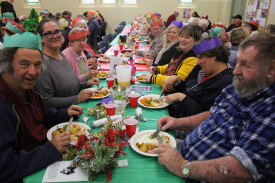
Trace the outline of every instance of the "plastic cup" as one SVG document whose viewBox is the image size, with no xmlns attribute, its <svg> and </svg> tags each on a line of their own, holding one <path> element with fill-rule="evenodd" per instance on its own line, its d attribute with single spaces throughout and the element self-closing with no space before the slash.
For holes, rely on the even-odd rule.
<svg viewBox="0 0 275 183">
<path fill-rule="evenodd" d="M 117 79 L 118 85 L 124 85 L 129 87 L 130 86 L 130 82 L 131 76 L 132 66 L 128 65 L 119 65 L 116 67 Z"/>
<path fill-rule="evenodd" d="M 107 81 L 108 89 L 110 89 L 113 85 L 114 87 L 114 80 L 116 79 L 112 78 L 107 78 L 106 81 Z"/>
<path fill-rule="evenodd" d="M 140 94 L 132 93 L 134 94 L 129 94 L 128 96 L 130 100 L 130 105 L 132 108 L 136 108 L 137 106 L 139 95 Z"/>
<path fill-rule="evenodd" d="M 105 106 L 107 115 L 111 116 L 114 115 L 115 115 L 115 113 L 116 105 L 114 104 L 106 104 Z"/>
<path fill-rule="evenodd" d="M 114 50 L 114 56 L 117 56 L 119 51 L 120 50 Z"/>
<path fill-rule="evenodd" d="M 123 50 L 124 46 L 125 45 L 121 44 L 119 45 L 120 51 Z"/>
<path fill-rule="evenodd" d="M 133 43 L 135 41 L 135 37 L 133 37 L 131 39 Z"/>
<path fill-rule="evenodd" d="M 134 119 L 130 118 L 132 119 L 127 119 L 125 120 L 126 132 L 128 137 L 131 137 L 135 134 L 138 121 L 135 119 Z"/>
<path fill-rule="evenodd" d="M 135 46 L 135 50 L 139 49 L 139 45 L 137 43 Z"/>
<path fill-rule="evenodd" d="M 127 32 L 128 37 L 129 37 L 131 32 Z"/>
</svg>

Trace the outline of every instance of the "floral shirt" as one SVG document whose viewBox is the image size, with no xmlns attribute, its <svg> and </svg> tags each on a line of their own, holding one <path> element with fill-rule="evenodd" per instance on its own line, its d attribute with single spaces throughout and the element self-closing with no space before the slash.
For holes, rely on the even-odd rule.
<svg viewBox="0 0 275 183">
<path fill-rule="evenodd" d="M 248 169 L 256 182 L 271 182 L 275 180 L 275 97 L 275 82 L 272 85 L 262 90 L 252 97 L 240 99 L 236 93 L 235 93 L 233 85 L 228 86 L 217 98 L 212 108 L 210 117 L 189 134 L 184 141 L 181 150 L 183 157 L 189 161 L 214 159 L 225 156 L 234 156 Z"/>
</svg>

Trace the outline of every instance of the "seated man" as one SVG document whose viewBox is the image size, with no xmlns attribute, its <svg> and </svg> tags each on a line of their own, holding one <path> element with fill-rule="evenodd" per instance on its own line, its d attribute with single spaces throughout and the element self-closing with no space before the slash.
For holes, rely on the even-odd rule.
<svg viewBox="0 0 275 183">
<path fill-rule="evenodd" d="M 34 85 L 41 72 L 42 66 L 42 59 L 41 52 L 42 48 L 41 37 L 30 32 L 26 32 L 22 34 L 17 34 L 10 36 L 6 36 L 4 42 L 4 47 L 0 55 L 0 114 L 1 118 L 0 123 L 0 158 L 0 178 L 1 182 L 20 182 L 21 179 L 41 169 L 46 167 L 61 158 L 61 153 L 65 152 L 70 142 L 70 136 L 66 134 L 61 134 L 56 136 L 50 141 L 46 142 L 46 134 L 49 128 L 61 122 L 68 121 L 71 116 L 81 116 L 82 107 L 72 106 L 68 109 L 57 110 L 55 109 L 45 108 L 44 103 L 40 95 L 33 90 Z"/>
<path fill-rule="evenodd" d="M 181 148 L 181 154 L 167 144 L 162 144 L 158 149 L 158 159 L 159 163 L 164 165 L 173 173 L 181 177 L 190 179 L 190 182 L 198 182 L 194 180 L 202 180 L 208 182 L 246 182 L 250 181 L 261 182 L 271 182 L 275 180 L 275 124 L 275 54 L 275 37 L 265 33 L 259 33 L 243 42 L 237 56 L 237 64 L 233 73 L 234 75 L 233 84 L 224 89 L 209 112 L 205 112 L 194 116 L 178 119 L 167 116 L 162 117 L 158 123 L 159 129 L 163 130 L 170 129 L 193 130 L 185 139 Z"/>
</svg>

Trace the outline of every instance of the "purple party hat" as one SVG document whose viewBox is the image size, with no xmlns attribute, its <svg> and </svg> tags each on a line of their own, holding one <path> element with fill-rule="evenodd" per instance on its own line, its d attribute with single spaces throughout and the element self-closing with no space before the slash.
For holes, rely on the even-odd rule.
<svg viewBox="0 0 275 183">
<path fill-rule="evenodd" d="M 217 37 L 212 37 L 210 41 L 205 40 L 204 39 L 201 43 L 194 46 L 193 50 L 197 56 L 198 55 L 201 54 L 201 53 L 211 49 L 213 49 L 221 45 L 222 45 L 221 40 L 216 38 Z"/>
<path fill-rule="evenodd" d="M 175 25 L 181 29 L 183 26 L 183 25 L 182 21 L 178 21 L 174 20 L 171 24 Z"/>
</svg>

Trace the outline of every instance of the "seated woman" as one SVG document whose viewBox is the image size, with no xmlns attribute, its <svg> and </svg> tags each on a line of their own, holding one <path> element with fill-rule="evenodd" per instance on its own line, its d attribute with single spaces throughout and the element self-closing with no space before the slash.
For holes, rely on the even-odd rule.
<svg viewBox="0 0 275 183">
<path fill-rule="evenodd" d="M 87 59 L 83 51 L 85 50 L 86 38 L 86 33 L 83 29 L 79 28 L 75 28 L 70 31 L 69 36 L 69 45 L 71 45 L 62 52 L 65 56 L 68 62 L 72 68 L 78 76 L 81 82 L 87 81 L 87 80 L 91 79 L 97 75 L 97 71 L 95 70 L 90 70 Z"/>
<path fill-rule="evenodd" d="M 153 65 L 154 66 L 160 66 L 168 64 L 171 60 L 179 44 L 179 35 L 180 29 L 183 26 L 181 21 L 173 21 L 170 26 L 166 29 L 165 33 L 164 44 L 162 49 L 157 56 L 157 57 L 154 61 L 154 62 L 151 60 L 146 63 L 149 66 Z M 153 57 L 150 58 L 153 59 Z"/>
<path fill-rule="evenodd" d="M 179 46 L 173 57 L 170 62 L 171 63 L 161 66 L 153 67 L 151 71 L 151 74 L 147 74 L 146 81 L 151 83 L 155 83 L 162 87 L 163 84 L 165 79 L 170 77 L 174 75 L 178 76 L 181 80 L 184 80 L 196 65 L 197 61 L 196 55 L 192 49 L 193 49 L 195 42 L 199 41 L 201 37 L 201 32 L 199 27 L 198 26 L 189 24 L 183 27 L 180 32 L 179 45 Z"/>
<path fill-rule="evenodd" d="M 61 46 L 62 40 L 62 36 L 61 31 L 55 19 L 43 19 L 38 25 L 36 29 L 41 36 L 43 45 L 42 53 L 43 52 L 44 67 L 37 81 L 36 86 L 43 98 L 45 102 L 46 106 L 50 107 L 63 108 L 69 107 L 71 105 L 81 103 L 91 98 L 92 92 L 87 90 L 80 92 L 83 88 L 91 87 L 94 84 L 98 85 L 100 82 L 96 77 L 86 82 L 80 82 L 80 81 L 77 75 L 72 69 L 65 57 L 59 50 Z"/>
<path fill-rule="evenodd" d="M 213 37 L 208 41 L 205 39 L 193 49 L 198 56 L 198 63 L 192 71 L 183 82 L 178 76 L 172 76 L 164 81 L 163 90 L 167 90 L 173 86 L 178 93 L 171 94 L 164 97 L 165 101 L 170 104 L 168 108 L 170 115 L 174 117 L 184 117 L 189 116 L 203 112 L 209 110 L 214 103 L 215 99 L 225 87 L 232 83 L 233 75 L 232 76 L 233 69 L 227 68 L 227 65 L 229 53 L 228 49 L 221 43 L 219 39 Z"/>
</svg>

